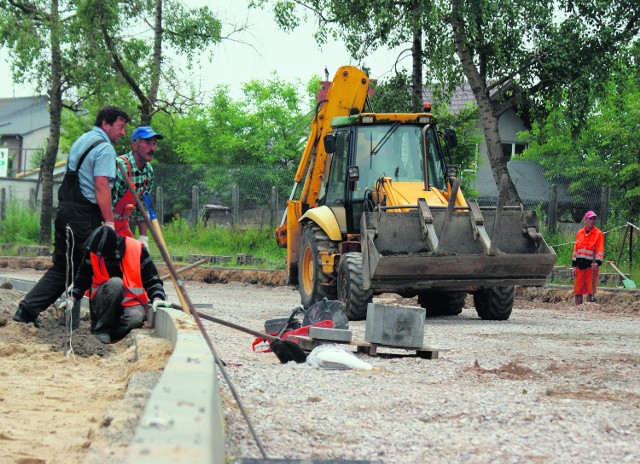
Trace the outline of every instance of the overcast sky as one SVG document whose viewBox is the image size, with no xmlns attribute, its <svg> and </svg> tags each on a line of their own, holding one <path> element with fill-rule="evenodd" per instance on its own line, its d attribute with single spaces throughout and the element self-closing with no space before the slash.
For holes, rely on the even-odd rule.
<svg viewBox="0 0 640 464">
<path fill-rule="evenodd" d="M 268 79 L 275 70 L 280 78 L 290 82 L 298 79 L 306 83 L 312 75 L 318 75 L 324 78 L 324 70 L 326 65 L 332 78 L 337 68 L 343 65 L 351 65 L 358 66 L 362 63 L 352 62 L 344 46 L 336 42 L 331 42 L 320 49 L 313 39 L 314 26 L 306 25 L 289 34 L 282 31 L 276 25 L 271 11 L 248 10 L 248 0 L 206 2 L 224 23 L 227 31 L 231 24 L 248 24 L 248 32 L 231 37 L 246 44 L 227 40 L 213 49 L 214 56 L 212 64 L 204 60 L 201 66 L 188 76 L 198 88 L 205 92 L 219 84 L 228 84 L 234 97 L 238 98 L 240 84 L 251 79 Z M 15 85 L 11 81 L 6 51 L 0 50 L 0 98 L 27 96 L 33 95 L 34 90 L 31 86 Z M 363 63 L 372 70 L 370 78 L 381 78 L 391 73 L 399 51 L 378 52 Z M 402 62 L 403 66 L 410 67 L 410 54 L 406 53 Z M 195 0 L 189 0 L 188 4 L 193 5 Z"/>
</svg>

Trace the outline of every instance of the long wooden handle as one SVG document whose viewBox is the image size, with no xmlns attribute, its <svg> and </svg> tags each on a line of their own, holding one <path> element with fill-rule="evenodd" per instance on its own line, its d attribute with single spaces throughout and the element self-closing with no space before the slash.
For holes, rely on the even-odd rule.
<svg viewBox="0 0 640 464">
<path fill-rule="evenodd" d="M 627 279 L 627 276 L 620 271 L 612 261 L 607 261 L 607 263 L 611 265 L 613 268 L 623 279 Z"/>
<path fill-rule="evenodd" d="M 153 210 L 148 213 L 137 194 L 134 183 L 129 178 L 127 173 L 122 165 L 117 162 L 117 165 L 125 179 L 129 179 L 128 186 L 130 192 L 135 199 L 136 203 L 151 231 L 154 240 L 166 264 L 179 300 L 184 309 L 185 313 L 191 315 L 194 311 L 193 306 L 187 296 L 178 277 L 174 266 L 172 262 L 162 235 L 161 229 Z"/>
<path fill-rule="evenodd" d="M 274 341 L 278 339 L 277 337 L 270 335 L 227 321 L 217 318 L 217 317 L 208 315 L 201 312 L 197 312 L 198 316 L 206 320 L 228 327 L 235 329 L 254 336 L 262 338 L 269 341 Z M 182 309 L 179 305 L 172 304 L 171 307 L 175 309 L 181 310 Z"/>
<path fill-rule="evenodd" d="M 197 261 L 193 263 L 183 267 L 176 269 L 176 274 L 180 274 L 196 267 L 209 261 L 209 258 L 204 258 L 202 259 Z M 170 273 L 165 275 L 161 276 L 161 280 L 165 280 L 171 277 Z"/>
</svg>

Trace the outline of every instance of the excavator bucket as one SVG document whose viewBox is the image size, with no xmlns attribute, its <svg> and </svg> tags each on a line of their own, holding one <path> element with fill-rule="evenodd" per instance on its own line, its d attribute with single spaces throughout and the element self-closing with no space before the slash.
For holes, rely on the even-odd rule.
<svg viewBox="0 0 640 464">
<path fill-rule="evenodd" d="M 461 291 L 472 291 L 482 287 L 491 287 L 517 285 L 528 286 L 542 286 L 551 273 L 556 259 L 556 254 L 546 243 L 537 230 L 538 219 L 534 211 L 526 211 L 519 207 L 502 206 L 494 209 L 482 210 L 471 200 L 466 207 L 430 208 L 421 198 L 416 208 L 406 212 L 391 212 L 382 210 L 364 213 L 361 220 L 361 239 L 364 288 L 378 292 L 391 291 L 399 293 L 403 291 L 418 292 L 426 290 Z"/>
</svg>

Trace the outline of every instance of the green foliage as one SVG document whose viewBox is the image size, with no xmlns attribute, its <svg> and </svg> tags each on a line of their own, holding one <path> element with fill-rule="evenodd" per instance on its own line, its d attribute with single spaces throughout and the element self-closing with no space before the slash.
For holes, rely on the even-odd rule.
<svg viewBox="0 0 640 464">
<path fill-rule="evenodd" d="M 371 100 L 372 107 L 374 112 L 413 112 L 412 108 L 411 85 L 411 78 L 404 69 L 388 78 L 372 83 L 372 87 L 375 91 L 375 95 Z"/>
<path fill-rule="evenodd" d="M 34 244 L 38 242 L 40 233 L 39 215 L 37 211 L 33 210 L 27 203 L 22 203 L 13 201 L 8 204 L 4 220 L 0 222 L 0 242 L 4 243 L 19 244 Z"/>
<path fill-rule="evenodd" d="M 185 257 L 190 254 L 229 256 L 233 258 L 229 265 L 235 265 L 235 259 L 237 254 L 249 254 L 257 258 L 263 258 L 266 262 L 264 267 L 274 267 L 283 268 L 287 251 L 278 247 L 271 228 L 260 229 L 256 228 L 246 229 L 222 228 L 211 228 L 200 225 L 192 227 L 183 219 L 177 219 L 163 228 L 163 235 L 171 254 Z M 150 253 L 159 255 L 159 251 L 154 243 L 150 243 Z"/>
<path fill-rule="evenodd" d="M 567 114 L 573 110 L 569 107 L 553 108 L 542 122 L 534 124 L 532 131 L 522 136 L 531 140 L 528 150 L 522 153 L 522 158 L 534 160 L 546 167 L 549 178 L 560 178 L 569 180 L 569 191 L 575 194 L 604 186 L 610 187 L 612 191 L 611 206 L 616 216 L 624 220 L 634 220 L 640 213 L 640 141 L 637 136 L 640 123 L 640 84 L 637 78 L 638 69 L 636 65 L 619 65 L 613 70 L 611 77 L 604 85 L 604 93 L 601 98 L 594 99 L 591 108 L 583 117 L 584 122 L 579 131 L 575 130 Z"/>
<path fill-rule="evenodd" d="M 243 84 L 243 98 L 237 101 L 231 98 L 227 87 L 221 86 L 216 89 L 209 105 L 201 108 L 194 108 L 187 117 L 176 121 L 174 136 L 176 140 L 176 149 L 182 160 L 194 164 L 219 164 L 227 166 L 234 166 L 248 164 L 257 164 L 286 166 L 297 161 L 304 146 L 303 142 L 309 123 L 308 109 L 303 109 L 303 94 L 298 85 L 283 82 L 274 74 L 273 79 L 263 82 L 253 81 Z"/>
</svg>

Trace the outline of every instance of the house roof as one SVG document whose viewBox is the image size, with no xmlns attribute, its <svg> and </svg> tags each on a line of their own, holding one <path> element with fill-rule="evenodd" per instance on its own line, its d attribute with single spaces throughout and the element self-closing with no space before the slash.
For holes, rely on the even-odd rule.
<svg viewBox="0 0 640 464">
<path fill-rule="evenodd" d="M 17 135 L 22 136 L 26 135 L 38 129 L 49 126 L 48 96 L 35 96 L 33 97 L 8 98 L 0 99 L 0 135 L 5 136 Z"/>
<path fill-rule="evenodd" d="M 450 98 L 448 109 L 450 113 L 455 114 L 459 113 L 462 109 L 470 105 L 476 107 L 477 103 L 469 82 L 466 82 L 455 89 Z M 498 107 L 500 95 L 507 95 L 511 93 L 517 94 L 523 91 L 517 86 L 511 82 L 499 89 L 495 88 L 490 90 L 490 95 L 493 105 Z M 528 98 L 522 108 L 513 108 L 528 127 L 531 125 L 529 111 L 531 104 Z M 433 90 L 428 88 L 423 89 L 423 101 L 433 101 Z"/>
<path fill-rule="evenodd" d="M 533 161 L 523 160 L 512 160 L 507 163 L 509 174 L 523 203 L 528 206 L 539 204 L 546 204 L 549 200 L 552 183 L 557 185 L 557 200 L 560 205 L 576 204 L 576 200 L 568 195 L 565 183 L 561 182 L 551 182 L 544 177 L 544 168 L 539 164 Z M 478 172 L 474 184 L 474 188 L 479 194 L 478 202 L 482 205 L 495 205 L 497 201 L 498 191 L 490 166 L 483 166 Z"/>
</svg>

